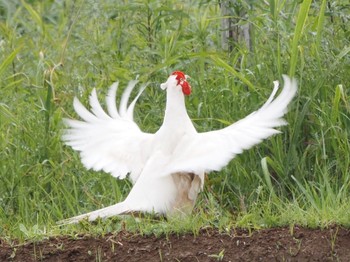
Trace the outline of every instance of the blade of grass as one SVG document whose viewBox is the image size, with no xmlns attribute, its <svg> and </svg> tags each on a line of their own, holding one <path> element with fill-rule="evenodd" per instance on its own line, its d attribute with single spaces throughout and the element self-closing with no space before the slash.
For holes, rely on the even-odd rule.
<svg viewBox="0 0 350 262">
<path fill-rule="evenodd" d="M 19 52 L 21 51 L 22 47 L 23 46 L 20 46 L 18 47 L 12 51 L 0 65 L 0 77 L 3 74 L 6 69 L 14 60 Z"/>
<path fill-rule="evenodd" d="M 299 42 L 302 36 L 304 29 L 305 24 L 307 20 L 309 11 L 312 1 L 313 0 L 304 0 L 300 6 L 297 20 L 296 25 L 294 32 L 294 36 L 292 41 L 291 52 L 290 67 L 289 72 L 289 76 L 292 77 L 295 75 L 296 67 L 297 67 L 298 53 Z"/>
<path fill-rule="evenodd" d="M 213 62 L 217 65 L 223 68 L 234 75 L 249 87 L 251 91 L 256 91 L 256 89 L 252 83 L 239 72 L 236 71 L 236 70 L 223 60 L 217 56 L 215 56 L 211 55 L 210 57 Z"/>
</svg>

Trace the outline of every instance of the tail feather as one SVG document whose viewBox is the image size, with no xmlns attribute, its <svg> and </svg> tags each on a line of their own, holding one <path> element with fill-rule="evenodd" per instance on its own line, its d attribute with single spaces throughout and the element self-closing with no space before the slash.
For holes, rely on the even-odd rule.
<svg viewBox="0 0 350 262">
<path fill-rule="evenodd" d="M 57 223 L 62 225 L 73 224 L 77 223 L 82 220 L 86 219 L 89 221 L 93 221 L 99 218 L 103 219 L 114 216 L 121 215 L 125 213 L 129 212 L 129 210 L 126 206 L 124 202 L 121 202 L 114 205 L 109 206 L 98 210 L 87 213 L 70 218 L 59 221 Z"/>
</svg>

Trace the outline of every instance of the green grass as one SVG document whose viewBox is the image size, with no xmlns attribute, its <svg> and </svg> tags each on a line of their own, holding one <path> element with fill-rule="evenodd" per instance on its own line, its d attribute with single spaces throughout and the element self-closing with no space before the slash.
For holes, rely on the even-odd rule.
<svg viewBox="0 0 350 262">
<path fill-rule="evenodd" d="M 102 234 L 124 228 L 146 234 L 197 232 L 202 228 L 214 227 L 224 231 L 234 227 L 258 228 L 298 224 L 311 227 L 325 227 L 331 223 L 350 227 L 350 144 L 349 140 L 350 116 L 350 55 L 349 6 L 345 0 L 331 1 L 254 1 L 252 10 L 248 10 L 248 20 L 252 27 L 252 52 L 240 43 L 231 54 L 221 49 L 220 19 L 221 15 L 218 3 L 214 1 L 165 1 L 163 5 L 156 1 L 72 1 L 12 1 L 0 0 L 0 216 L 0 237 L 25 239 L 80 232 Z M 123 199 L 130 189 L 130 182 L 114 180 L 110 175 L 86 170 L 80 162 L 78 154 L 61 142 L 62 117 L 76 117 L 72 108 L 73 97 L 77 96 L 86 104 L 91 88 L 96 87 L 101 97 L 105 96 L 108 85 L 117 80 L 124 84 L 138 76 L 142 82 L 151 82 L 136 106 L 136 120 L 144 131 L 155 132 L 162 122 L 165 96 L 158 86 L 175 69 L 183 70 L 190 76 L 194 91 L 187 101 L 188 112 L 200 132 L 221 128 L 257 109 L 268 97 L 273 87 L 272 82 L 285 73 L 295 76 L 299 83 L 299 91 L 286 118 L 289 125 L 282 128 L 283 134 L 274 137 L 237 157 L 223 171 L 210 174 L 193 215 L 185 220 L 154 220 L 151 216 L 141 220 L 132 218 L 117 218 L 101 223 L 59 227 L 55 224 L 58 220 L 109 205 Z"/>
</svg>

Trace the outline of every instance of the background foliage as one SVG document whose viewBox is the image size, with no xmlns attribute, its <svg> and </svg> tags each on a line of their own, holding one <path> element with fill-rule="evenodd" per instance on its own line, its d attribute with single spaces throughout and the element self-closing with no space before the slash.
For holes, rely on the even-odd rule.
<svg viewBox="0 0 350 262">
<path fill-rule="evenodd" d="M 272 89 L 272 81 L 280 78 L 283 73 L 295 75 L 299 83 L 299 91 L 286 118 L 289 124 L 281 129 L 283 133 L 242 154 L 223 170 L 209 175 L 205 191 L 201 195 L 194 217 L 189 224 L 202 225 L 208 223 L 218 226 L 229 223 L 234 226 L 255 227 L 284 225 L 294 223 L 311 226 L 325 226 L 334 223 L 350 226 L 350 171 L 349 116 L 350 50 L 349 5 L 346 0 L 330 1 L 283 1 L 279 0 L 259 1 L 234 1 L 232 16 L 238 8 L 245 8 L 247 15 L 238 19 L 238 25 L 249 23 L 251 27 L 252 50 L 248 50 L 243 43 L 236 44 L 232 53 L 221 49 L 221 13 L 218 1 L 134 1 L 90 0 L 84 1 L 62 0 L 38 1 L 0 0 L 0 207 L 0 235 L 23 237 L 50 232 L 56 228 L 55 221 L 112 204 L 123 199 L 131 187 L 127 181 L 117 181 L 107 174 L 85 170 L 77 154 L 61 143 L 62 117 L 76 117 L 72 108 L 73 97 L 77 96 L 85 104 L 92 88 L 96 87 L 102 99 L 111 83 L 119 80 L 123 85 L 138 76 L 141 82 L 150 81 L 136 108 L 136 120 L 144 131 L 155 132 L 162 122 L 165 95 L 158 87 L 174 69 L 180 69 L 190 75 L 194 91 L 187 101 L 189 114 L 199 131 L 206 131 L 223 127 L 257 109 L 268 97 Z M 164 230 L 163 225 L 151 224 L 152 232 Z"/>
</svg>

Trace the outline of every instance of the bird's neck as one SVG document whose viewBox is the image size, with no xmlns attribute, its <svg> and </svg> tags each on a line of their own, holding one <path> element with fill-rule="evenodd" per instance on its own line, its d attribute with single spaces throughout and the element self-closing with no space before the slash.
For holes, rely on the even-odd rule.
<svg viewBox="0 0 350 262">
<path fill-rule="evenodd" d="M 167 89 L 167 102 L 165 112 L 164 120 L 163 124 L 180 125 L 186 124 L 183 122 L 185 121 L 186 122 L 190 121 L 190 120 L 187 113 L 185 103 L 185 98 L 182 92 L 178 92 L 178 90 L 171 89 Z"/>
</svg>

